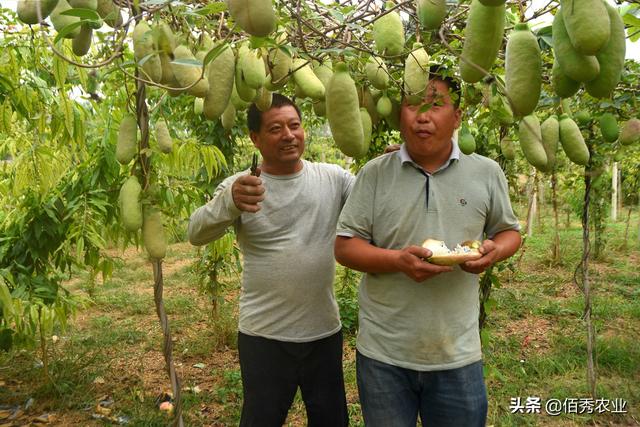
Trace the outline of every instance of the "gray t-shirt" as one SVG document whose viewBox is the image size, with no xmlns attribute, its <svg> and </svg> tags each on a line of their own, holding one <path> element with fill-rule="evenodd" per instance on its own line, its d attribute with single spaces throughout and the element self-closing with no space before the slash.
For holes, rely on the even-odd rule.
<svg viewBox="0 0 640 427">
<path fill-rule="evenodd" d="M 217 188 L 211 201 L 194 212 L 189 223 L 189 240 L 196 245 L 201 245 L 221 237 L 228 226 L 234 225 L 244 262 L 240 301 L 239 330 L 246 334 L 290 342 L 307 342 L 330 336 L 341 329 L 339 314 L 333 291 L 335 264 L 333 252 L 337 219 L 355 180 L 350 173 L 336 165 L 303 161 L 303 170 L 292 175 L 278 176 L 262 173 L 260 177 L 265 188 L 265 199 L 259 212 L 255 213 L 240 212 L 232 201 L 231 187 L 233 182 L 247 171 L 236 174 L 224 180 Z"/>
<path fill-rule="evenodd" d="M 337 228 L 338 235 L 359 237 L 381 248 L 400 249 L 412 245 L 421 245 L 426 238 L 442 239 L 450 248 L 468 239 L 482 240 L 485 234 L 490 237 L 501 231 L 520 228 L 511 208 L 505 177 L 498 164 L 482 156 L 461 154 L 454 143 L 453 158 L 442 168 L 431 175 L 423 171 L 408 157 L 405 148 L 372 160 L 360 171 L 355 185 L 340 217 Z M 480 360 L 481 354 L 478 326 L 478 276 L 455 267 L 454 271 L 442 274 L 420 283 L 415 282 L 403 273 L 365 274 L 359 290 L 359 329 L 356 348 L 365 356 L 397 366 L 421 371 L 455 369 Z M 428 206 L 426 197 L 427 181 L 425 174 L 430 176 Z"/>
</svg>

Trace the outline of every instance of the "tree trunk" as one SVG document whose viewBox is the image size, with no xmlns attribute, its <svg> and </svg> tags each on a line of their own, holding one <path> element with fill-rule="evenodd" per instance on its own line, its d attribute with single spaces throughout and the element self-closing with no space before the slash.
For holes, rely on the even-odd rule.
<svg viewBox="0 0 640 427">
<path fill-rule="evenodd" d="M 545 229 L 543 220 L 545 216 L 544 214 L 545 204 L 545 184 L 544 180 L 540 178 L 537 182 L 537 222 L 540 232 L 543 233 Z"/>
<path fill-rule="evenodd" d="M 530 180 L 530 184 L 528 194 L 529 202 L 528 206 L 527 219 L 527 236 L 530 237 L 533 235 L 533 221 L 535 217 L 537 208 L 536 204 L 537 194 L 537 184 L 536 186 L 537 178 L 536 171 L 534 170 L 531 176 Z"/>
<path fill-rule="evenodd" d="M 622 248 L 626 250 L 628 245 L 628 237 L 631 219 L 632 208 L 630 207 L 629 206 L 625 229 L 623 243 Z"/>
<path fill-rule="evenodd" d="M 583 318 L 585 322 L 587 330 L 587 377 L 590 393 L 593 399 L 596 399 L 596 380 L 597 380 L 594 361 L 595 345 L 595 332 L 591 317 L 591 286 L 589 274 L 589 253 L 590 249 L 589 232 L 589 210 L 591 186 L 591 177 L 587 170 L 585 174 L 585 193 L 582 219 L 583 235 L 583 253 L 580 268 L 582 275 L 582 290 L 584 294 L 584 311 Z"/>
<path fill-rule="evenodd" d="M 611 219 L 613 222 L 617 222 L 618 194 L 618 163 L 614 162 L 612 166 L 612 182 L 611 205 Z"/>
<path fill-rule="evenodd" d="M 559 226 L 559 216 L 557 198 L 557 176 L 555 171 L 551 175 L 552 193 L 552 201 L 554 216 L 554 238 L 552 244 L 551 252 L 552 256 L 552 264 L 556 265 L 560 263 L 560 249 Z"/>
</svg>

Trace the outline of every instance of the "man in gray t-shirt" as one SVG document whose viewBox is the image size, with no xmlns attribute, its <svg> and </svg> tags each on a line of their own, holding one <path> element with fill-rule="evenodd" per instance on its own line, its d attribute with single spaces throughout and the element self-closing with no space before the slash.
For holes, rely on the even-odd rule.
<svg viewBox="0 0 640 427">
<path fill-rule="evenodd" d="M 253 104 L 248 111 L 248 124 L 251 139 L 262 155 L 262 163 L 254 176 L 245 171 L 225 179 L 217 188 L 211 201 L 191 214 L 188 233 L 191 244 L 202 245 L 221 237 L 228 226 L 233 226 L 243 255 L 242 292 L 240 298 L 238 345 L 244 398 L 240 426 L 281 427 L 299 386 L 306 407 L 309 425 L 340 427 L 348 424 L 342 367 L 342 336 L 338 308 L 333 291 L 335 264 L 333 252 L 337 219 L 355 180 L 350 173 L 335 165 L 309 162 L 301 159 L 304 149 L 304 132 L 298 107 L 286 97 L 274 93 L 271 109 L 262 113 Z"/>
<path fill-rule="evenodd" d="M 401 108 L 401 132 L 404 142 L 400 150 L 372 160 L 359 172 L 356 183 L 339 219 L 335 249 L 336 259 L 345 266 L 365 272 L 359 291 L 359 330 L 357 340 L 357 381 L 365 424 L 369 427 L 415 427 L 419 412 L 423 425 L 466 427 L 486 425 L 487 401 L 482 369 L 478 321 L 478 275 L 494 263 L 513 255 L 520 245 L 519 225 L 511 209 L 504 173 L 495 162 L 482 156 L 462 154 L 452 137 L 461 120 L 461 111 L 458 106 L 459 87 L 453 79 L 432 75 L 421 103 L 412 106 L 405 99 Z M 433 253 L 420 245 L 428 238 L 443 240 L 450 249 L 466 240 L 480 240 L 482 257 L 453 268 L 435 265 L 426 261 Z"/>
</svg>

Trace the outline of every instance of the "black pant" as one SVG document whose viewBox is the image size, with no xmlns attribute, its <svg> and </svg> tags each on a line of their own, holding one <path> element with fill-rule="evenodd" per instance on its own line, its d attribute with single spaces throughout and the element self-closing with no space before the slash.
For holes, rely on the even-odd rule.
<svg viewBox="0 0 640 427">
<path fill-rule="evenodd" d="M 306 408 L 309 427 L 339 427 L 348 425 L 348 419 L 342 365 L 342 331 L 331 336 L 315 341 L 303 343 L 284 342 L 238 333 L 238 347 L 243 386 L 244 399 L 240 427 L 282 427 L 299 385 Z"/>
</svg>

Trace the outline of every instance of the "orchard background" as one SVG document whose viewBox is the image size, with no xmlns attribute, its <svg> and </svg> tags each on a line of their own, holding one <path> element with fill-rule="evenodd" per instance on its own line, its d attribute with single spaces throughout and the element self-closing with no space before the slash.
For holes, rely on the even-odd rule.
<svg viewBox="0 0 640 427">
<path fill-rule="evenodd" d="M 637 126 L 640 86 L 637 41 L 640 37 L 640 3 L 609 4 L 609 23 L 620 22 L 614 53 L 593 52 L 587 60 L 596 80 L 606 72 L 610 89 L 598 94 L 591 83 L 557 83 L 573 64 L 553 33 L 554 16 L 574 6 L 572 2 L 499 1 L 490 7 L 502 14 L 492 62 L 472 43 L 469 1 L 288 1 L 250 0 L 210 1 L 3 0 L 0 12 L 0 378 L 0 425 L 238 425 L 242 393 L 236 347 L 237 305 L 240 290 L 241 258 L 231 229 L 225 237 L 199 250 L 184 242 L 189 213 L 207 200 L 223 177 L 249 167 L 254 149 L 247 136 L 244 110 L 251 100 L 267 105 L 273 89 L 294 97 L 302 109 L 307 136 L 306 159 L 340 164 L 356 173 L 366 161 L 380 154 L 389 143 L 398 143 L 397 118 L 399 96 L 421 94 L 427 65 L 439 64 L 443 73 L 465 78 L 461 103 L 464 113 L 459 139 L 466 149 L 498 160 L 508 178 L 511 197 L 525 240 L 520 252 L 481 276 L 481 331 L 488 389 L 490 425 L 640 425 L 640 144 Z M 345 371 L 351 425 L 363 425 L 355 381 L 358 273 L 338 267 L 335 286 L 345 332 Z M 517 74 L 507 54 L 516 25 L 529 22 L 526 32 L 528 75 Z M 336 102 L 348 102 L 362 121 L 341 122 L 324 109 Z M 553 145 L 535 121 L 546 123 L 553 114 L 561 118 Z M 349 79 L 338 93 L 330 87 L 340 62 L 346 64 Z M 287 425 L 307 425 L 303 406 L 297 396 Z M 561 130 L 571 120 L 571 144 L 588 153 L 578 163 Z M 573 0 L 590 27 L 599 25 L 585 0 Z M 566 405 L 553 416 L 545 405 L 555 398 Z M 537 94 L 534 111 L 522 111 L 522 100 Z M 160 411 L 161 403 L 172 400 L 173 412 Z M 380 36 L 380 26 L 394 27 L 391 35 Z M 259 23 L 246 17 L 259 11 Z"/>
</svg>

